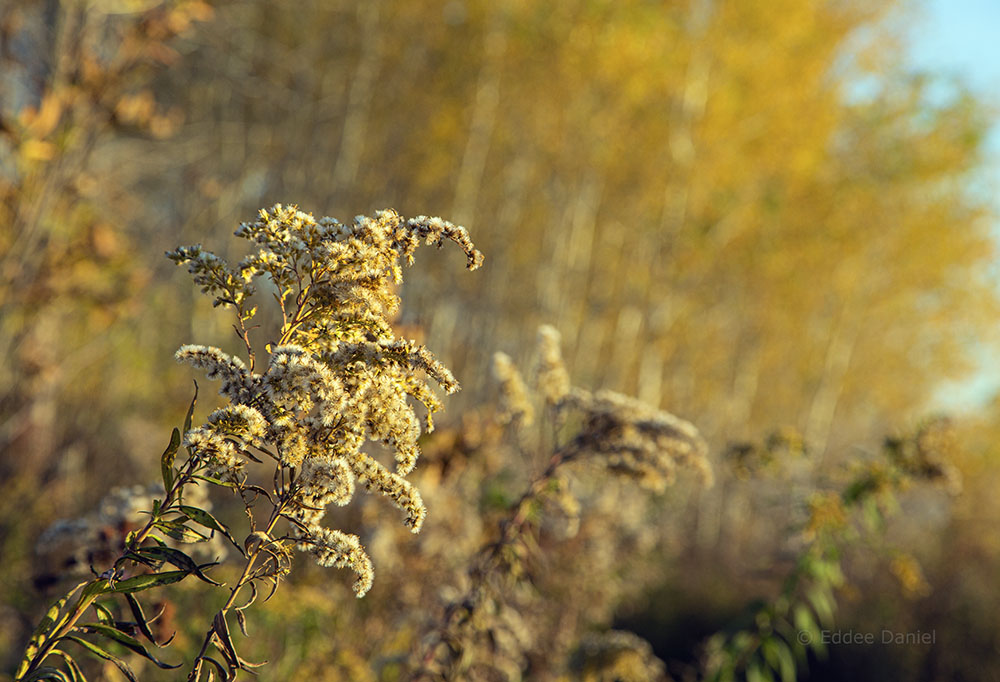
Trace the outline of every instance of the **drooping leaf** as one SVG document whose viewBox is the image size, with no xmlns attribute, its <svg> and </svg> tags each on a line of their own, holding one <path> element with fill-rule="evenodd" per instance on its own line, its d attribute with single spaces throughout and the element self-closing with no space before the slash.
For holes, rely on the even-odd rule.
<svg viewBox="0 0 1000 682">
<path fill-rule="evenodd" d="M 60 669 L 50 666 L 42 666 L 32 672 L 29 676 L 25 678 L 25 682 L 36 682 L 42 680 L 55 680 L 59 682 L 72 682 L 69 676 Z"/>
<path fill-rule="evenodd" d="M 782 646 L 777 649 L 777 653 L 779 658 L 779 663 L 778 670 L 781 676 L 782 682 L 796 682 L 797 677 L 795 661 L 793 655 L 788 646 Z"/>
<path fill-rule="evenodd" d="M 51 633 L 61 626 L 68 616 L 62 613 L 62 609 L 72 594 L 86 583 L 81 583 L 75 587 L 66 595 L 52 604 L 35 629 L 25 651 L 24 660 L 22 667 L 26 666 L 39 649 L 48 639 Z"/>
<path fill-rule="evenodd" d="M 125 597 L 135 620 L 136 625 L 141 633 L 152 643 L 158 645 L 152 632 L 149 627 L 149 623 L 140 604 L 136 598 L 132 593 L 125 593 Z"/>
<path fill-rule="evenodd" d="M 157 546 L 141 548 L 132 553 L 142 559 L 157 562 L 167 562 L 196 576 L 207 583 L 217 586 L 222 584 L 212 579 L 203 572 L 204 568 L 215 566 L 217 562 L 199 565 L 190 557 L 182 551 L 174 548 Z"/>
<path fill-rule="evenodd" d="M 266 661 L 259 663 L 252 663 L 241 658 L 237 652 L 224 613 L 219 610 L 213 620 L 213 628 L 221 644 L 219 648 L 226 658 L 239 669 L 246 670 L 264 665 Z"/>
<path fill-rule="evenodd" d="M 202 509 L 196 507 L 185 505 L 179 505 L 180 510 L 193 521 L 203 526 L 221 533 L 238 549 L 242 552 L 242 548 L 237 542 L 227 527 L 216 519 L 212 514 Z"/>
<path fill-rule="evenodd" d="M 100 622 L 107 625 L 114 623 L 115 619 L 114 615 L 108 607 L 99 601 L 95 601 L 92 605 Z"/>
<path fill-rule="evenodd" d="M 765 660 L 772 671 L 778 672 L 781 676 L 782 682 L 795 682 L 795 674 L 796 670 L 794 661 L 786 643 L 775 637 L 768 637 L 761 643 L 761 649 Z"/>
<path fill-rule="evenodd" d="M 251 595 L 247 602 L 242 605 L 234 608 L 238 611 L 241 611 L 246 609 L 253 605 L 256 600 L 258 596 L 258 591 L 254 582 L 251 582 L 248 584 L 251 590 Z"/>
<path fill-rule="evenodd" d="M 203 474 L 194 474 L 193 478 L 205 481 L 214 485 L 225 487 L 235 490 L 239 489 L 238 485 L 232 482 L 223 480 Z"/>
<path fill-rule="evenodd" d="M 180 664 L 174 665 L 168 664 L 161 661 L 148 652 L 144 645 L 134 638 L 123 632 L 115 628 L 98 623 L 86 623 L 79 626 L 81 630 L 98 634 L 103 636 L 124 646 L 135 653 L 149 660 L 162 669 L 172 669 L 179 668 Z"/>
<path fill-rule="evenodd" d="M 220 645 L 220 649 L 230 666 L 239 668 L 239 657 L 231 637 L 225 615 L 221 610 L 215 616 L 213 622 L 213 628 Z"/>
<path fill-rule="evenodd" d="M 118 581 L 110 591 L 117 593 L 132 593 L 141 591 L 155 587 L 179 582 L 190 574 L 186 571 L 170 571 L 166 572 L 139 575 L 122 581 Z"/>
<path fill-rule="evenodd" d="M 219 672 L 221 679 L 227 681 L 235 679 L 235 670 L 229 669 L 220 662 L 212 657 L 207 655 L 202 657 L 202 659 L 214 666 Z M 212 679 L 210 670 L 209 676 L 210 675 L 209 679 Z"/>
<path fill-rule="evenodd" d="M 73 657 L 60 649 L 54 649 L 52 653 L 58 655 L 63 658 L 70 676 L 71 682 L 86 682 L 86 677 L 82 670 Z"/>
<path fill-rule="evenodd" d="M 830 626 L 833 622 L 834 614 L 834 604 L 827 591 L 821 587 L 818 587 L 809 591 L 807 598 L 812 605 L 818 617 L 820 623 L 826 626 Z"/>
<path fill-rule="evenodd" d="M 87 584 L 81 595 L 81 601 L 98 595 L 107 593 L 111 591 L 108 579 L 98 578 Z"/>
<path fill-rule="evenodd" d="M 209 540 L 209 536 L 192 529 L 183 522 L 179 521 L 158 521 L 154 525 L 168 536 L 179 542 L 188 543 L 194 543 L 203 542 Z"/>
<path fill-rule="evenodd" d="M 243 486 L 244 491 L 251 491 L 258 495 L 265 497 L 269 502 L 273 504 L 273 499 L 272 501 L 271 495 L 266 489 L 260 486 L 251 484 Z"/>
<path fill-rule="evenodd" d="M 68 635 L 62 639 L 71 641 L 76 643 L 91 653 L 103 659 L 114 663 L 130 682 L 139 682 L 131 668 L 121 659 L 108 652 L 102 648 L 86 640 L 74 635 Z"/>
<path fill-rule="evenodd" d="M 247 638 L 249 635 L 246 624 L 246 617 L 243 610 L 237 608 L 236 614 L 239 626 L 242 633 Z"/>
<path fill-rule="evenodd" d="M 755 660 L 746 668 L 746 678 L 747 682 L 774 682 L 769 670 L 769 669 L 760 665 L 760 662 Z"/>
<path fill-rule="evenodd" d="M 173 487 L 174 475 L 173 465 L 181 442 L 181 435 L 177 428 L 173 428 L 169 444 L 161 456 L 161 474 L 164 486 L 164 490 L 169 491 Z"/>
</svg>

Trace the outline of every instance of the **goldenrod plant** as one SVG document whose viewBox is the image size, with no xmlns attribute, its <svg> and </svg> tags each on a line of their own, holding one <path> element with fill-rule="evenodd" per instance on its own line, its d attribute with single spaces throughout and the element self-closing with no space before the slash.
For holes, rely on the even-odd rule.
<svg viewBox="0 0 1000 682">
<path fill-rule="evenodd" d="M 178 248 L 167 256 L 187 269 L 216 305 L 232 309 L 246 360 L 213 347 L 184 345 L 175 356 L 221 381 L 220 394 L 229 401 L 193 427 L 194 400 L 182 429 L 175 429 L 161 460 L 163 495 L 154 500 L 145 525 L 127 534 L 120 556 L 92 579 L 79 584 L 51 607 L 32 637 L 15 677 L 19 681 L 46 679 L 77 682 L 85 678 L 73 647 L 114 663 L 130 681 L 138 677 L 108 641 L 169 669 L 183 664 L 161 662 L 149 649 L 159 645 L 138 594 L 193 576 L 230 594 L 215 614 L 188 672 L 188 681 L 230 679 L 253 665 L 238 654 L 229 629 L 232 616 L 246 633 L 245 611 L 265 587 L 272 593 L 291 566 L 293 548 L 311 553 L 320 565 L 350 568 L 356 575 L 354 590 L 359 598 L 370 589 L 375 574 L 371 561 L 356 535 L 321 525 L 327 505 L 348 505 L 358 484 L 388 497 L 403 513 L 406 527 L 419 532 L 426 512 L 419 493 L 406 478 L 419 457 L 418 436 L 433 427 L 430 415 L 442 406 L 426 379 L 431 378 L 450 394 L 460 388 L 454 377 L 426 348 L 395 336 L 388 318 L 400 304 L 392 288 L 402 280 L 401 261 L 411 263 L 417 246 L 453 241 L 466 253 L 470 270 L 483 262 L 464 228 L 425 215 L 408 221 L 389 209 L 344 225 L 328 217 L 317 220 L 293 207 L 276 205 L 238 228 L 236 235 L 251 242 L 255 250 L 235 266 L 198 246 Z M 243 565 L 237 581 L 224 587 L 205 572 L 213 563 L 200 563 L 173 543 L 204 543 L 217 534 L 227 538 Z M 204 486 L 226 489 L 241 498 L 247 521 L 241 529 L 229 528 L 205 508 L 190 504 L 194 489 Z M 280 329 L 261 350 L 255 337 L 256 279 L 267 278 L 281 315 Z M 361 449 L 372 441 L 395 453 L 394 468 Z M 257 464 L 270 469 L 266 485 L 258 484 Z M 411 398 L 427 410 L 421 421 Z"/>
<path fill-rule="evenodd" d="M 518 679 L 525 666 L 525 653 L 531 645 L 523 640 L 524 625 L 517 623 L 533 608 L 517 598 L 519 584 L 526 581 L 533 554 L 537 554 L 536 528 L 542 521 L 542 510 L 548 506 L 569 519 L 574 535 L 581 519 L 581 504 L 569 489 L 566 469 L 572 464 L 586 465 L 636 481 L 641 487 L 661 492 L 674 482 L 679 466 L 694 470 L 705 485 L 712 485 L 713 475 L 707 456 L 708 446 L 694 425 L 671 414 L 612 391 L 591 392 L 571 385 L 569 373 L 562 359 L 559 333 L 547 324 L 539 329 L 538 360 L 533 391 L 528 386 L 510 357 L 503 353 L 494 355 L 494 372 L 501 386 L 501 405 L 497 417 L 519 431 L 533 422 L 533 417 L 540 409 L 553 434 L 551 439 L 538 439 L 534 444 L 541 452 L 527 458 L 546 462 L 522 494 L 501 516 L 495 538 L 482 547 L 469 563 L 464 591 L 445 606 L 438 620 L 431 623 L 417 644 L 406 679 L 412 682 L 475 679 Z M 662 664 L 639 637 L 604 635 L 592 635 L 573 657 L 587 659 L 587 650 L 625 640 L 643 663 L 641 680 L 663 680 Z M 598 665 L 588 659 L 583 667 Z"/>
</svg>

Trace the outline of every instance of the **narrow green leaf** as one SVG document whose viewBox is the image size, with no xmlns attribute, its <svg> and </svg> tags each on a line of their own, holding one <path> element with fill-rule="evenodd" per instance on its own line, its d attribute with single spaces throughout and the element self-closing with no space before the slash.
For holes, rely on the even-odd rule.
<svg viewBox="0 0 1000 682">
<path fill-rule="evenodd" d="M 111 661 L 117 666 L 130 682 L 138 682 L 138 680 L 129 666 L 121 659 L 117 657 L 98 646 L 79 637 L 72 635 L 67 635 L 64 639 L 75 642 L 93 654 L 105 660 Z"/>
<path fill-rule="evenodd" d="M 236 614 L 239 626 L 242 633 L 247 638 L 249 635 L 246 624 L 246 617 L 243 610 L 237 608 Z"/>
<path fill-rule="evenodd" d="M 183 433 L 186 434 L 191 428 L 193 413 L 198 395 L 198 386 L 197 381 L 194 381 L 195 391 L 184 421 Z"/>
<path fill-rule="evenodd" d="M 179 505 L 180 510 L 193 521 L 203 526 L 221 533 L 236 547 L 242 551 L 242 547 L 237 542 L 227 527 L 217 520 L 213 515 L 206 511 L 196 507 L 185 505 Z"/>
<path fill-rule="evenodd" d="M 208 662 L 216 668 L 219 672 L 220 678 L 227 681 L 230 680 L 235 679 L 234 671 L 228 670 L 222 663 L 210 656 L 202 656 L 202 659 Z M 211 678 L 211 670 L 210 672 L 210 680 Z"/>
<path fill-rule="evenodd" d="M 819 619 L 820 623 L 828 627 L 832 625 L 834 617 L 834 604 L 826 590 L 821 587 L 810 591 L 807 596 L 809 601 L 812 605 Z"/>
<path fill-rule="evenodd" d="M 123 558 L 150 568 L 158 568 L 158 561 L 146 557 L 135 552 L 128 552 Z"/>
<path fill-rule="evenodd" d="M 190 557 L 181 550 L 167 547 L 147 547 L 136 550 L 135 554 L 144 559 L 169 563 L 178 568 L 188 571 L 207 583 L 217 586 L 222 584 L 212 579 L 205 574 L 202 569 L 208 567 L 217 565 L 217 563 L 199 565 Z"/>
<path fill-rule="evenodd" d="M 169 444 L 161 456 L 161 473 L 164 485 L 164 490 L 170 491 L 174 481 L 174 473 L 173 464 L 175 460 L 177 452 L 181 443 L 181 435 L 177 428 L 173 428 Z M 154 509 L 154 514 L 158 511 Z"/>
<path fill-rule="evenodd" d="M 92 605 L 97 615 L 99 621 L 107 625 L 115 623 L 115 617 L 109 608 L 103 604 L 95 600 Z"/>
<path fill-rule="evenodd" d="M 66 595 L 52 604 L 33 632 L 32 637 L 25 651 L 24 661 L 20 667 L 26 667 L 43 644 L 48 640 L 50 635 L 64 623 L 68 616 L 62 613 L 63 608 L 72 594 L 86 583 L 80 583 Z"/>
<path fill-rule="evenodd" d="M 149 641 L 155 645 L 158 645 L 152 632 L 149 626 L 148 621 L 138 600 L 130 593 L 125 593 L 124 595 L 132 613 L 138 628 L 143 635 Z"/>
<path fill-rule="evenodd" d="M 36 682 L 42 680 L 56 680 L 59 682 L 71 682 L 70 678 L 60 669 L 50 666 L 44 666 L 37 669 L 26 678 L 24 682 Z"/>
<path fill-rule="evenodd" d="M 190 574 L 186 571 L 169 571 L 159 573 L 139 575 L 116 583 L 111 591 L 118 593 L 132 593 L 145 590 L 150 588 L 179 582 Z"/>
<path fill-rule="evenodd" d="M 79 665 L 69 654 L 59 649 L 54 649 L 51 653 L 61 656 L 64 660 L 72 682 L 86 682 L 86 677 Z"/>
<path fill-rule="evenodd" d="M 181 664 L 173 665 L 162 662 L 152 655 L 148 651 L 138 640 L 115 628 L 97 623 L 80 624 L 80 629 L 102 635 L 106 638 L 117 642 L 137 654 L 149 660 L 162 669 L 172 669 L 179 668 Z"/>
<path fill-rule="evenodd" d="M 236 651 L 234 643 L 232 639 L 224 613 L 220 610 L 215 616 L 213 622 L 213 628 L 218 639 L 221 643 L 220 651 L 225 657 L 230 665 L 241 669 L 239 654 Z"/>
<path fill-rule="evenodd" d="M 67 600 L 66 598 L 61 598 L 51 605 L 45 616 L 39 623 L 33 634 L 33 639 L 45 634 L 52 626 L 56 624 L 59 619 L 60 612 Z"/>
<path fill-rule="evenodd" d="M 108 580 L 102 578 L 98 578 L 87 584 L 81 595 L 81 601 L 98 595 L 107 593 L 111 591 Z"/>
<path fill-rule="evenodd" d="M 271 495 L 267 490 L 260 486 L 251 484 L 243 486 L 245 491 L 251 491 L 257 494 L 266 498 L 270 503 L 274 504 Z"/>
<path fill-rule="evenodd" d="M 786 642 L 773 637 L 769 637 L 762 642 L 761 649 L 763 653 L 765 661 L 771 670 L 777 672 L 781 675 L 782 682 L 795 682 L 795 678 L 796 670 L 793 658 Z"/>
<path fill-rule="evenodd" d="M 158 521 L 153 525 L 157 528 L 173 539 L 185 543 L 195 543 L 207 541 L 210 537 L 191 528 L 180 521 Z"/>
<path fill-rule="evenodd" d="M 761 666 L 759 662 L 755 661 L 746 668 L 746 678 L 747 682 L 773 682 L 773 679 L 770 674 L 769 670 Z"/>
<path fill-rule="evenodd" d="M 257 463 L 263 463 L 263 460 L 259 458 L 244 447 L 240 451 L 241 454 L 246 457 Z M 238 443 L 237 445 L 242 445 L 242 443 Z"/>
<path fill-rule="evenodd" d="M 245 604 L 234 608 L 238 611 L 242 611 L 248 608 L 253 605 L 256 600 L 258 596 L 258 591 L 254 582 L 250 582 L 249 586 L 251 589 L 251 595 Z"/>
<path fill-rule="evenodd" d="M 826 646 L 822 638 L 822 632 L 819 626 L 816 622 L 809 608 L 803 604 L 799 604 L 794 608 L 793 619 L 796 627 L 800 634 L 798 636 L 804 644 L 814 651 L 824 656 L 826 651 Z"/>
<path fill-rule="evenodd" d="M 222 645 L 220 650 L 228 660 L 232 662 L 236 667 L 242 670 L 259 667 L 267 663 L 266 661 L 259 663 L 251 663 L 241 658 L 236 651 L 225 616 L 222 611 L 218 611 L 213 621 L 213 628 Z"/>
<path fill-rule="evenodd" d="M 232 482 L 223 480 L 202 474 L 194 474 L 192 477 L 222 487 L 226 487 L 234 490 L 238 490 L 239 486 Z"/>
<path fill-rule="evenodd" d="M 777 652 L 779 659 L 779 663 L 778 670 L 781 676 L 782 682 L 796 682 L 797 676 L 797 669 L 793 655 L 788 646 L 786 645 L 778 647 Z"/>
</svg>

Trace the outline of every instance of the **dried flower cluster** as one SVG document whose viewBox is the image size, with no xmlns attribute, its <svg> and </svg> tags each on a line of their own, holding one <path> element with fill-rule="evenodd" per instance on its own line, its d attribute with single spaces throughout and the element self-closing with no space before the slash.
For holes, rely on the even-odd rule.
<svg viewBox="0 0 1000 682">
<path fill-rule="evenodd" d="M 570 391 L 570 381 L 568 372 L 563 361 L 560 343 L 561 337 L 556 329 L 549 325 L 544 325 L 539 328 L 538 337 L 538 345 L 539 357 L 536 375 L 536 381 L 539 393 L 549 405 L 558 405 Z"/>
<path fill-rule="evenodd" d="M 572 386 L 560 351 L 560 334 L 552 326 L 544 325 L 538 331 L 538 362 L 535 374 L 536 395 L 562 416 L 577 415 L 583 420 L 573 439 L 564 447 L 572 456 L 595 455 L 608 469 L 635 479 L 649 489 L 661 491 L 674 482 L 678 465 L 697 470 L 705 485 L 712 485 L 714 478 L 707 456 L 707 445 L 696 427 L 687 421 L 635 399 L 612 391 L 593 392 Z M 501 396 L 501 421 L 508 422 L 518 418 L 527 426 L 533 411 L 530 397 L 520 374 L 504 353 L 494 355 L 494 372 L 500 382 Z"/>
<path fill-rule="evenodd" d="M 426 513 L 420 494 L 406 478 L 419 457 L 418 437 L 433 428 L 431 414 L 442 406 L 425 377 L 432 379 L 448 394 L 460 388 L 453 375 L 423 346 L 395 337 L 388 317 L 400 304 L 392 285 L 402 282 L 401 261 L 411 262 L 417 245 L 455 241 L 466 254 L 470 270 L 480 266 L 483 258 L 462 228 L 437 218 L 420 217 L 406 221 L 391 210 L 377 212 L 373 218 L 360 216 L 349 226 L 330 218 L 317 219 L 292 207 L 277 205 L 261 212 L 258 221 L 242 224 L 235 234 L 254 243 L 258 248 L 234 267 L 198 246 L 182 247 L 167 255 L 177 263 L 185 263 L 202 290 L 215 296 L 215 304 L 237 308 L 237 331 L 247 347 L 250 365 L 211 346 L 183 346 L 176 357 L 223 381 L 220 391 L 231 403 L 211 415 L 207 423 L 186 433 L 184 444 L 206 462 L 212 475 L 222 481 L 242 486 L 249 459 L 260 461 L 253 451 L 271 457 L 289 482 L 283 498 L 281 515 L 291 522 L 291 534 L 300 550 L 311 552 L 322 566 L 350 567 L 358 575 L 354 590 L 361 597 L 372 586 L 372 564 L 356 536 L 320 525 L 328 504 L 345 505 L 352 499 L 356 483 L 388 497 L 404 514 L 404 523 L 414 532 L 419 531 Z M 277 341 L 267 346 L 269 356 L 266 371 L 255 373 L 256 358 L 246 323 L 257 313 L 249 304 L 255 292 L 254 279 L 266 275 L 275 285 L 283 322 Z M 396 464 L 392 470 L 362 448 L 371 440 L 393 450 Z M 410 398 L 426 407 L 424 420 L 419 419 Z"/>
<path fill-rule="evenodd" d="M 594 393 L 572 386 L 560 349 L 560 336 L 551 325 L 539 329 L 538 359 L 531 391 L 511 359 L 503 353 L 494 354 L 494 373 L 500 385 L 501 402 L 497 420 L 517 430 L 532 425 L 536 401 L 548 407 L 543 413 L 555 428 L 555 443 L 540 437 L 538 454 L 532 458 L 528 437 L 518 444 L 525 458 L 549 462 L 543 471 L 536 473 L 523 495 L 507 509 L 499 524 L 499 537 L 482 548 L 469 565 L 459 593 L 448 596 L 440 617 L 428 625 L 413 655 L 409 682 L 463 679 L 517 679 L 529 663 L 526 656 L 535 640 L 527 614 L 537 615 L 538 597 L 530 587 L 530 557 L 537 553 L 540 535 L 548 530 L 540 509 L 553 509 L 568 522 L 558 535 L 586 546 L 589 537 L 578 537 L 583 519 L 580 509 L 593 507 L 600 494 L 581 500 L 569 489 L 566 464 L 588 461 L 600 473 L 618 474 L 659 492 L 674 481 L 678 467 L 693 468 L 709 486 L 713 479 L 705 441 L 692 423 L 622 395 L 607 391 Z M 581 679 L 663 680 L 662 664 L 653 657 L 647 644 L 619 636 L 580 651 L 577 669 Z M 620 552 L 584 551 L 574 561 L 582 573 L 598 575 L 599 590 L 612 591 L 606 576 L 622 570 Z M 627 543 L 624 532 L 603 547 Z M 604 479 L 598 489 L 608 491 L 609 487 Z M 621 513 L 620 499 L 614 512 Z"/>
<path fill-rule="evenodd" d="M 500 385 L 500 409 L 498 418 L 501 423 L 506 424 L 518 422 L 528 427 L 534 422 L 534 410 L 527 387 L 519 371 L 510 357 L 501 351 L 494 354 L 493 372 Z"/>
<path fill-rule="evenodd" d="M 643 486 L 660 492 L 675 481 L 677 466 L 687 466 L 697 471 L 706 487 L 714 482 L 712 470 L 707 459 L 707 446 L 694 425 L 664 411 L 653 408 L 639 401 L 611 391 L 590 392 L 575 388 L 559 403 L 564 407 L 578 410 L 584 415 L 585 425 L 577 439 L 577 447 L 601 455 L 608 469 L 633 477 Z"/>
</svg>

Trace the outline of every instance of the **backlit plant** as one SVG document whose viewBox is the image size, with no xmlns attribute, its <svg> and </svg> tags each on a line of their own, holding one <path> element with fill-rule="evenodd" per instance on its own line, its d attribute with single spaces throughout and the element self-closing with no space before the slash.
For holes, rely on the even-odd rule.
<svg viewBox="0 0 1000 682">
<path fill-rule="evenodd" d="M 316 219 L 292 207 L 278 205 L 260 212 L 258 220 L 242 224 L 235 234 L 253 243 L 255 250 L 234 266 L 198 246 L 181 247 L 167 255 L 178 264 L 185 264 L 202 291 L 214 297 L 214 304 L 235 310 L 235 329 L 245 349 L 245 360 L 212 347 L 185 345 L 175 355 L 221 381 L 220 393 L 229 403 L 211 413 L 204 424 L 192 428 L 193 400 L 182 430 L 175 429 L 161 461 L 164 494 L 153 502 L 146 524 L 125 536 L 122 554 L 96 578 L 78 585 L 53 605 L 33 635 L 15 680 L 84 680 L 84 671 L 71 653 L 71 644 L 113 663 L 132 681 L 137 678 L 127 663 L 99 640 L 111 640 L 165 668 L 181 667 L 158 660 L 140 639 L 158 646 L 137 593 L 194 576 L 215 586 L 222 586 L 205 572 L 212 564 L 199 563 L 176 545 L 223 535 L 241 556 L 243 567 L 223 607 L 215 615 L 186 679 L 234 679 L 238 671 L 253 666 L 238 655 L 229 630 L 232 613 L 245 633 L 244 610 L 256 600 L 261 585 L 273 591 L 290 568 L 293 548 L 311 553 L 320 565 L 350 568 L 356 575 L 354 590 L 360 598 L 371 588 L 374 574 L 372 563 L 356 535 L 321 525 L 327 505 L 348 505 L 358 484 L 388 497 L 403 513 L 406 526 L 417 533 L 426 513 L 419 493 L 406 478 L 419 457 L 418 436 L 433 427 L 430 415 L 442 407 L 427 378 L 451 394 L 460 387 L 453 376 L 425 347 L 395 336 L 389 321 L 400 301 L 392 289 L 402 280 L 401 262 L 411 263 L 417 246 L 453 241 L 466 253 L 469 270 L 480 266 L 483 259 L 464 229 L 435 217 L 405 220 L 389 209 L 344 225 L 331 218 Z M 207 510 L 189 503 L 196 485 L 224 487 L 242 498 L 248 523 L 241 531 L 228 528 Z M 267 278 L 282 319 L 277 335 L 260 350 L 252 340 L 258 299 L 255 281 Z M 371 441 L 394 452 L 395 465 L 391 468 L 363 449 Z M 414 401 L 426 408 L 423 420 L 418 417 Z"/>
</svg>

